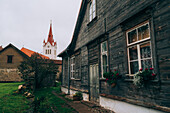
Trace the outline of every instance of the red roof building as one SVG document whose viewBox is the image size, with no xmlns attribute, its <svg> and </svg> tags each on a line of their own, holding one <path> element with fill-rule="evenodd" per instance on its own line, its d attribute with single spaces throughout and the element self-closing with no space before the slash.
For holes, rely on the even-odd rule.
<svg viewBox="0 0 170 113">
<path fill-rule="evenodd" d="M 20 50 L 28 56 L 31 57 L 32 54 L 37 53 L 43 58 L 47 59 L 51 59 L 50 58 L 37 52 L 35 52 L 26 48 L 24 48 L 24 47 Z"/>
<path fill-rule="evenodd" d="M 3 49 L 1 45 L 0 47 L 0 51 Z"/>
</svg>

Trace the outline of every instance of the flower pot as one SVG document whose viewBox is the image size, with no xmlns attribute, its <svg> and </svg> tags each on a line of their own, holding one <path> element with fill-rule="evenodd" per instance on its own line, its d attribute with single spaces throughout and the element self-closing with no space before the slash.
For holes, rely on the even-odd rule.
<svg viewBox="0 0 170 113">
<path fill-rule="evenodd" d="M 75 96 L 73 96 L 73 101 L 80 101 L 81 99 L 81 97 Z"/>
<path fill-rule="evenodd" d="M 113 89 L 116 85 L 116 83 L 112 83 L 111 86 Z"/>
</svg>

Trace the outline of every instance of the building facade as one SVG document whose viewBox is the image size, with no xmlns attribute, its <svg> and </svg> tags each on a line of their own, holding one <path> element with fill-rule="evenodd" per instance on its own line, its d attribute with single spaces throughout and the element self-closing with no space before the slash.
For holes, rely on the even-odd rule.
<svg viewBox="0 0 170 113">
<path fill-rule="evenodd" d="M 22 61 L 23 61 L 27 58 L 29 57 L 18 49 L 18 48 L 11 44 L 10 44 L 4 48 L 0 51 L 0 82 L 16 82 L 24 80 L 22 79 L 20 73 L 19 75 L 18 67 Z"/>
<path fill-rule="evenodd" d="M 170 89 L 170 42 L 169 34 L 170 13 L 169 2 L 165 0 L 144 0 L 140 1 L 136 0 L 129 0 L 125 1 L 119 0 L 83 0 L 81 6 L 71 43 L 69 45 L 63 52 L 59 54 L 63 61 L 62 91 L 72 95 L 77 91 L 81 91 L 83 94 L 83 100 L 93 101 L 98 103 L 102 106 L 118 113 L 148 113 L 152 112 L 155 113 L 170 112 L 170 93 L 168 89 Z M 157 76 L 155 80 L 152 81 L 150 87 L 146 88 L 136 88 L 133 83 L 133 76 L 140 68 L 154 68 L 154 72 Z M 103 73 L 110 71 L 114 71 L 115 68 L 122 76 L 115 88 L 110 87 L 106 82 L 106 78 L 104 78 Z"/>
<path fill-rule="evenodd" d="M 43 44 L 43 53 L 44 55 L 49 57 L 51 59 L 57 59 L 57 43 L 54 41 L 52 31 L 52 22 L 50 25 L 49 35 L 48 36 L 47 43 L 44 39 Z"/>
</svg>

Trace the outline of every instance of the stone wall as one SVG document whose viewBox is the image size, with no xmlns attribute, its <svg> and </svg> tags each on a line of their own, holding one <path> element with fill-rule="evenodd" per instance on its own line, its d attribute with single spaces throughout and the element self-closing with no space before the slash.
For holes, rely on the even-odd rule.
<svg viewBox="0 0 170 113">
<path fill-rule="evenodd" d="M 0 82 L 13 82 L 16 81 L 14 82 L 18 81 L 16 82 L 21 81 L 24 79 L 21 79 L 21 75 L 19 75 L 19 73 L 18 69 L 0 69 Z"/>
</svg>

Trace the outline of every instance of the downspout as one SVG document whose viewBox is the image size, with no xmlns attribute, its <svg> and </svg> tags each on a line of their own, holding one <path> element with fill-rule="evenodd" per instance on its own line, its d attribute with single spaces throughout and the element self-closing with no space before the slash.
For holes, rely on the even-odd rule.
<svg viewBox="0 0 170 113">
<path fill-rule="evenodd" d="M 67 50 L 66 53 L 68 57 L 68 93 L 70 96 L 70 58 Z"/>
</svg>

